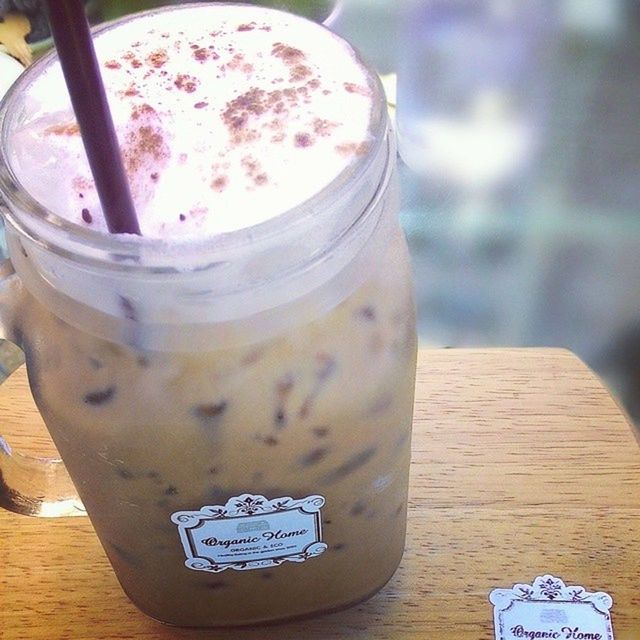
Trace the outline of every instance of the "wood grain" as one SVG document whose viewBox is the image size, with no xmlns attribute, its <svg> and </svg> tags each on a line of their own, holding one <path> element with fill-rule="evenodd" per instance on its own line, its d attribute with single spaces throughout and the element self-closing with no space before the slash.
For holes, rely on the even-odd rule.
<svg viewBox="0 0 640 640">
<path fill-rule="evenodd" d="M 489 590 L 531 580 L 547 571 L 588 589 L 608 591 L 614 598 L 613 621 L 616 640 L 640 639 L 640 591 L 637 586 L 640 569 L 640 452 L 629 422 L 596 377 L 576 357 L 563 350 L 509 350 L 423 350 L 419 357 L 407 550 L 400 568 L 388 586 L 370 601 L 344 612 L 299 623 L 254 629 L 216 631 L 176 629 L 158 624 L 137 611 L 121 591 L 87 520 L 78 518 L 53 521 L 0 513 L 0 637 L 4 639 L 155 638 L 161 639 L 216 638 L 237 640 L 323 638 L 481 640 L 493 638 Z M 13 376 L 0 398 L 3 431 L 33 453 L 48 446 L 22 377 Z"/>
</svg>

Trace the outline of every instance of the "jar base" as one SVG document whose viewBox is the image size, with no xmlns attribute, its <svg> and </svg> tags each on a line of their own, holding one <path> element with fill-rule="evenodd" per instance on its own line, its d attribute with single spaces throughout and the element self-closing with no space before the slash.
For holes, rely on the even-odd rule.
<svg viewBox="0 0 640 640">
<path fill-rule="evenodd" d="M 345 610 L 367 601 L 372 598 L 378 593 L 388 584 L 395 574 L 397 570 L 397 565 L 393 572 L 381 584 L 365 594 L 366 595 L 354 599 L 344 604 L 329 608 L 275 619 L 265 619 L 257 618 L 251 621 L 215 623 L 187 624 L 160 619 L 154 615 L 149 613 L 135 603 L 130 597 L 128 593 L 126 594 L 133 603 L 143 614 L 157 622 L 170 627 L 181 628 L 207 628 L 230 629 L 249 629 L 257 626 L 270 627 L 275 627 L 293 622 L 305 620 L 337 613 Z"/>
</svg>

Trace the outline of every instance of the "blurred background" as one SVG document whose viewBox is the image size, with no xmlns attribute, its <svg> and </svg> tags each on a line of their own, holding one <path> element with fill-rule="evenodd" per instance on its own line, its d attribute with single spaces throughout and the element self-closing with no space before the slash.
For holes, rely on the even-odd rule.
<svg viewBox="0 0 640 640">
<path fill-rule="evenodd" d="M 628 0 L 275 0 L 259 2 L 300 12 L 326 24 L 351 41 L 382 75 L 399 136 L 403 197 L 401 217 L 412 252 L 416 278 L 420 338 L 423 346 L 557 346 L 571 349 L 599 373 L 640 425 L 640 111 L 640 1 Z M 35 31 L 25 37 L 34 56 L 47 47 L 46 27 L 39 22 L 37 2 L 0 2 L 0 17 L 10 12 L 26 15 Z M 95 23 L 135 10 L 168 2 L 88 1 L 87 12 Z M 16 58 L 20 56 L 3 31 L 0 40 Z M 6 81 L 8 72 L 0 65 L 0 80 Z"/>
</svg>

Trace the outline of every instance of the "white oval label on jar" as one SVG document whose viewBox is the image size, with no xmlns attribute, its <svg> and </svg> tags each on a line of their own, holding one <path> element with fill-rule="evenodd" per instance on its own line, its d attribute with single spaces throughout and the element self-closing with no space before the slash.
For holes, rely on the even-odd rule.
<svg viewBox="0 0 640 640">
<path fill-rule="evenodd" d="M 180 511 L 172 514 L 171 519 L 178 527 L 181 540 L 186 556 L 185 566 L 194 570 L 217 572 L 227 569 L 244 570 L 258 569 L 276 566 L 286 561 L 302 562 L 319 555 L 328 548 L 322 541 L 321 510 L 325 503 L 324 496 L 314 495 L 300 499 L 285 497 L 268 499 L 261 495 L 243 494 L 229 499 L 225 505 L 204 506 L 200 511 Z"/>
</svg>

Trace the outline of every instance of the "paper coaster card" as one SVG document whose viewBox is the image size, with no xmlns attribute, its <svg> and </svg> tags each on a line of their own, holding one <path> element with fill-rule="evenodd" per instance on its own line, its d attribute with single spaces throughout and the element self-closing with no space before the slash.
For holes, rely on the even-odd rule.
<svg viewBox="0 0 640 640">
<path fill-rule="evenodd" d="M 489 598 L 494 607 L 495 640 L 614 640 L 610 612 L 613 602 L 610 596 L 603 592 L 589 592 L 580 586 L 568 586 L 560 579 L 548 574 L 536 578 L 532 584 L 516 584 L 510 589 L 496 589 L 492 591 Z"/>
</svg>

